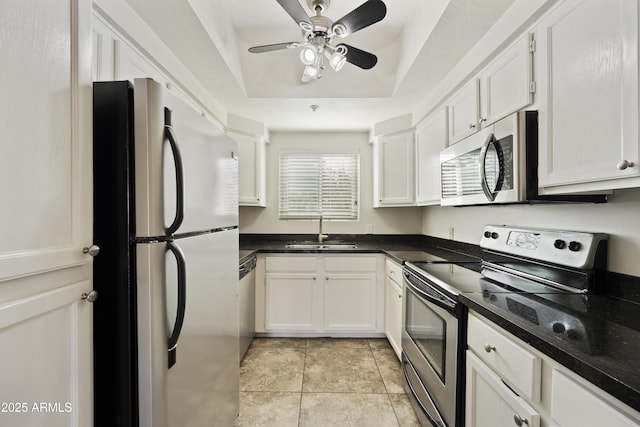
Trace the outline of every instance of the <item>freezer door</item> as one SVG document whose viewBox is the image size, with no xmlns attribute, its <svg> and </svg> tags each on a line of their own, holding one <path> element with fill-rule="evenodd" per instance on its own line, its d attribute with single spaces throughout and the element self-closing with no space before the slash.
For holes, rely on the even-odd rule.
<svg viewBox="0 0 640 427">
<path fill-rule="evenodd" d="M 186 307 L 181 331 L 175 351 L 175 363 L 168 371 L 168 411 L 169 427 L 198 426 L 233 426 L 239 411 L 239 373 L 238 336 L 239 332 L 237 255 L 238 251 L 238 230 L 230 230 L 222 232 L 181 239 L 175 242 L 181 249 L 186 261 Z M 168 322 L 171 328 L 179 310 L 178 285 L 173 278 L 180 277 L 174 263 L 167 261 L 167 275 L 168 279 L 167 296 Z"/>
<path fill-rule="evenodd" d="M 238 172 L 236 143 L 212 123 L 159 84 L 150 79 L 136 79 L 134 86 L 135 126 L 136 225 L 138 237 L 149 237 L 223 228 L 238 225 Z"/>
</svg>

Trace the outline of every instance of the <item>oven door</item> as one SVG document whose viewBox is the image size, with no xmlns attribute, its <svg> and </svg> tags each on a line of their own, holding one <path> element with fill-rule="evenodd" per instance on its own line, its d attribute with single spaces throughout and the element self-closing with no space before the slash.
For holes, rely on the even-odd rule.
<svg viewBox="0 0 640 427">
<path fill-rule="evenodd" d="M 402 339 L 402 349 L 406 359 L 404 369 L 411 400 L 419 402 L 418 410 L 424 413 L 434 426 L 456 426 L 458 394 L 458 365 L 459 321 L 455 314 L 455 301 L 448 302 L 432 288 L 426 289 L 427 283 L 411 283 L 417 279 L 405 274 L 405 304 L 403 308 L 404 324 Z"/>
<path fill-rule="evenodd" d="M 498 203 L 520 202 L 519 168 L 525 166 L 519 164 L 518 129 L 518 115 L 514 114 L 490 126 L 460 142 L 445 149 L 440 153 L 441 173 L 441 205 L 466 205 Z"/>
</svg>

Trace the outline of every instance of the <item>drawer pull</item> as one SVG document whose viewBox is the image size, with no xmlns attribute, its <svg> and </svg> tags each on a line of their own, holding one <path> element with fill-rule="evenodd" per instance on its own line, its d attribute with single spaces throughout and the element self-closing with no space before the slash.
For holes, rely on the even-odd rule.
<svg viewBox="0 0 640 427">
<path fill-rule="evenodd" d="M 496 351 L 496 347 L 491 345 L 487 343 L 487 344 L 484 345 L 484 350 L 488 353 L 490 353 L 492 351 Z"/>
<path fill-rule="evenodd" d="M 514 421 L 517 426 L 520 427 L 524 425 L 529 425 L 528 420 L 525 418 L 523 418 L 517 414 L 515 415 L 514 416 Z"/>
</svg>

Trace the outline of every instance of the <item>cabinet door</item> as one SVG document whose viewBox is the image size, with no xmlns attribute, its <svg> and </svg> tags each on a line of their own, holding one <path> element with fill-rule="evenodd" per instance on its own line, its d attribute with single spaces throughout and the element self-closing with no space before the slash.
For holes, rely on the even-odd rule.
<svg viewBox="0 0 640 427">
<path fill-rule="evenodd" d="M 3 1 L 0 17 L 0 44 L 2 52 L 0 63 L 0 107 L 2 139 L 0 158 L 0 192 L 2 225 L 0 229 L 0 281 L 92 262 L 91 257 L 83 254 L 82 247 L 91 245 L 92 211 L 91 147 L 92 131 L 90 2 L 85 0 L 52 0 L 44 2 Z"/>
<path fill-rule="evenodd" d="M 0 409 L 0 424 L 20 426 L 87 426 L 92 425 L 91 339 L 92 311 L 90 302 L 81 299 L 81 294 L 91 292 L 91 281 L 85 281 L 59 288 L 54 290 L 0 304 L 0 342 L 3 348 L 0 375 L 3 385 L 0 389 L 0 402 L 4 405 Z"/>
<path fill-rule="evenodd" d="M 580 184 L 604 180 L 639 176 L 638 159 L 638 2 L 623 0 L 600 1 L 596 0 L 569 0 L 562 3 L 541 20 L 538 29 L 538 74 L 540 103 L 539 184 L 542 188 L 566 184 Z M 625 183 L 619 181 L 617 185 L 582 187 L 583 191 L 623 187 Z"/>
<path fill-rule="evenodd" d="M 228 132 L 228 135 L 238 143 L 238 149 L 239 201 L 240 206 L 258 206 L 265 207 L 265 165 L 264 140 L 259 137 L 246 135 L 234 132 Z"/>
<path fill-rule="evenodd" d="M 377 166 L 378 170 L 378 206 L 405 206 L 415 204 L 414 175 L 415 152 L 414 145 L 414 131 L 409 131 L 380 137 L 378 144 Z"/>
<path fill-rule="evenodd" d="M 402 290 L 389 277 L 385 277 L 385 334 L 395 352 L 399 359 L 401 358 L 402 317 L 402 306 L 403 302 L 402 297 Z"/>
<path fill-rule="evenodd" d="M 325 330 L 330 331 L 344 331 L 355 332 L 376 330 L 376 274 L 330 274 L 325 277 L 325 286 L 324 290 L 325 298 L 324 308 Z"/>
<path fill-rule="evenodd" d="M 479 92 L 480 85 L 478 79 L 474 78 L 455 94 L 448 102 L 448 112 L 449 144 L 453 144 L 478 131 L 480 127 Z"/>
<path fill-rule="evenodd" d="M 506 386 L 496 374 L 482 362 L 471 352 L 467 350 L 466 379 L 466 403 L 465 414 L 467 427 L 492 427 L 499 426 L 504 427 L 525 425 L 529 427 L 539 427 L 540 421 L 540 416 L 535 410 Z"/>
<path fill-rule="evenodd" d="M 447 147 L 447 116 L 446 109 L 442 108 L 430 116 L 417 128 L 416 133 L 416 201 L 419 206 L 440 204 L 441 192 L 440 157 L 440 151 Z"/>
<path fill-rule="evenodd" d="M 529 49 L 532 42 L 532 36 L 525 34 L 517 42 L 498 57 L 482 72 L 480 97 L 481 101 L 481 114 L 480 123 L 484 126 L 492 123 L 504 117 L 525 107 L 533 102 L 532 71 L 532 54 Z"/>
<path fill-rule="evenodd" d="M 315 302 L 316 298 L 317 276 L 311 273 L 267 273 L 265 277 L 265 331 L 309 331 L 317 329 Z"/>
<path fill-rule="evenodd" d="M 559 371 L 554 369 L 552 372 L 551 415 L 556 427 L 579 427 L 591 425 L 596 426 L 619 427 L 638 427 L 638 422 L 633 420 L 592 392 L 577 383 Z"/>
</svg>

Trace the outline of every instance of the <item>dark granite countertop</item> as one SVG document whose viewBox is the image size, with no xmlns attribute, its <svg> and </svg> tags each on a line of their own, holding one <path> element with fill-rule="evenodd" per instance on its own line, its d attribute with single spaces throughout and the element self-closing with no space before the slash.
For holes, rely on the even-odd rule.
<svg viewBox="0 0 640 427">
<path fill-rule="evenodd" d="M 556 313 L 560 324 L 570 313 L 581 326 L 577 340 L 575 334 L 565 331 L 561 334 L 547 331 L 522 312 L 506 310 L 493 302 L 490 287 L 481 293 L 462 293 L 459 298 L 464 305 L 477 312 L 569 369 L 640 412 L 640 278 L 607 272 L 607 288 L 612 291 L 607 295 L 592 295 L 587 297 L 575 294 L 558 296 L 551 302 L 540 295 L 530 294 L 525 296 L 547 305 L 551 311 Z M 482 257 L 482 250 L 476 245 L 419 235 L 332 235 L 331 239 L 356 244 L 358 249 L 326 249 L 316 250 L 286 249 L 288 243 L 313 241 L 318 237 L 314 235 L 271 235 L 261 234 L 241 235 L 240 248 L 251 252 L 266 253 L 384 253 L 399 263 L 426 261 L 436 256 L 453 262 L 476 261 Z M 505 295 L 503 288 L 499 294 Z"/>
<path fill-rule="evenodd" d="M 287 244 L 309 242 L 317 242 L 317 235 L 267 234 L 240 234 L 240 250 L 250 250 L 261 253 L 384 253 L 399 263 L 426 261 L 439 257 L 453 262 L 477 261 L 480 253 L 478 248 L 474 245 L 420 235 L 334 235 L 330 236 L 330 242 L 352 243 L 358 247 L 354 249 L 335 248 L 331 249 L 296 249 L 286 248 Z"/>
</svg>

